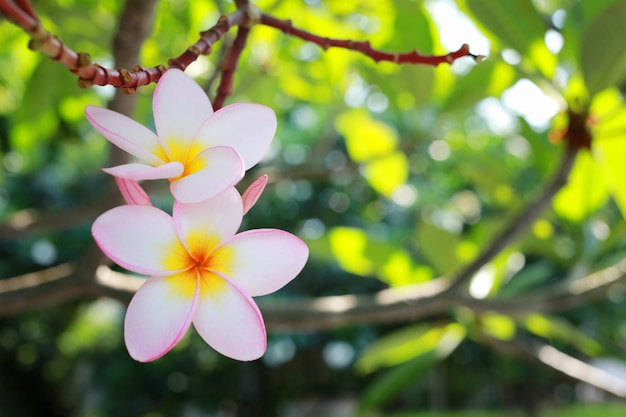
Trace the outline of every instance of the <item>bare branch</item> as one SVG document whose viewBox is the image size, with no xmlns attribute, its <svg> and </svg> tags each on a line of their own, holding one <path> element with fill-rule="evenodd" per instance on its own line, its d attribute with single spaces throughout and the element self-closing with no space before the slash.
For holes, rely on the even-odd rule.
<svg viewBox="0 0 626 417">
<path fill-rule="evenodd" d="M 535 340 L 532 344 L 524 343 L 518 339 L 511 342 L 505 342 L 494 338 L 488 337 L 487 341 L 489 345 L 500 352 L 511 356 L 515 356 L 531 362 L 540 363 L 549 367 L 576 380 L 592 385 L 604 391 L 622 398 L 626 398 L 626 380 L 615 376 L 603 370 L 558 350 L 547 344 Z"/>
</svg>

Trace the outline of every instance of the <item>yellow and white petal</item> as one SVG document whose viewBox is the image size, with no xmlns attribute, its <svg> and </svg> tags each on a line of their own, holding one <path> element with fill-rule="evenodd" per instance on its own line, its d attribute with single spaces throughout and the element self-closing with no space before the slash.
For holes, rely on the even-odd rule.
<svg viewBox="0 0 626 417">
<path fill-rule="evenodd" d="M 216 292 L 211 292 L 201 289 L 201 293 L 193 323 L 200 336 L 213 348 L 218 352 L 226 356 L 237 360 L 248 361 L 257 359 L 263 355 L 266 349 L 266 331 L 261 313 L 256 304 L 249 295 L 245 294 L 242 290 L 233 283 L 224 278 L 224 282 Z"/>
<path fill-rule="evenodd" d="M 199 291 L 179 291 L 177 275 L 167 277 L 150 277 L 137 292 L 129 304 L 124 323 L 124 338 L 130 356 L 137 361 L 146 362 L 154 360 L 162 356 L 174 347 L 185 334 L 195 313 L 199 296 Z"/>
<path fill-rule="evenodd" d="M 238 154 L 231 147 L 213 147 L 200 152 L 186 169 L 187 172 L 190 168 L 192 172 L 183 176 L 182 178 L 172 181 L 170 189 L 176 200 L 187 204 L 200 202 L 216 196 L 235 185 L 243 178 L 244 172 L 243 162 Z"/>
<path fill-rule="evenodd" d="M 237 190 L 233 186 L 217 196 L 199 203 L 191 204 L 185 204 L 175 200 L 173 211 L 173 217 L 178 236 L 191 253 L 201 253 L 208 254 L 217 248 L 220 244 L 234 235 L 240 227 L 243 215 L 243 206 L 241 198 Z M 203 259 L 204 256 L 197 255 Z"/>
<path fill-rule="evenodd" d="M 104 213 L 96 219 L 92 227 L 92 233 L 96 242 L 103 252 L 112 260 L 123 267 L 135 272 L 148 275 L 168 275 L 188 267 L 185 263 L 188 258 L 186 249 L 178 239 L 172 218 L 166 213 L 155 207 L 142 205 L 127 205 L 114 208 Z"/>
<path fill-rule="evenodd" d="M 300 239 L 294 235 L 278 229 L 254 229 L 236 235 L 216 251 L 215 256 L 224 258 L 229 260 L 227 269 L 221 271 L 251 296 L 259 296 L 269 294 L 278 290 L 291 281 L 303 268 L 308 258 L 309 251 L 307 245 Z"/>
<path fill-rule="evenodd" d="M 197 141 L 206 147 L 215 146 L 232 146 L 242 158 L 247 170 L 259 162 L 268 150 L 276 132 L 277 124 L 275 112 L 270 108 L 264 105 L 248 103 L 238 103 L 224 107 L 213 114 L 201 127 L 197 134 Z"/>
</svg>

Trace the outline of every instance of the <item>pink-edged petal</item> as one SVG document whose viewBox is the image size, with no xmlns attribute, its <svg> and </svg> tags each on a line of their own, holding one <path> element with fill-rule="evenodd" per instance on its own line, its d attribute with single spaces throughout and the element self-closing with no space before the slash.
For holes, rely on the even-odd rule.
<svg viewBox="0 0 626 417">
<path fill-rule="evenodd" d="M 85 114 L 90 123 L 106 138 L 115 145 L 121 149 L 142 160 L 152 165 L 158 165 L 165 162 L 152 153 L 159 145 L 159 141 L 156 135 L 149 129 L 126 116 L 108 109 L 88 105 L 85 109 Z"/>
<path fill-rule="evenodd" d="M 182 163 L 174 161 L 154 167 L 152 166 L 134 163 L 121 165 L 103 169 L 103 171 L 111 175 L 118 177 L 139 180 L 147 180 L 173 178 L 177 178 L 183 173 L 184 167 Z"/>
<path fill-rule="evenodd" d="M 262 316 L 255 302 L 235 284 L 225 279 L 225 284 L 218 292 L 210 294 L 201 293 L 193 323 L 200 336 L 214 349 L 225 356 L 242 361 L 249 361 L 257 359 L 263 355 L 266 349 L 266 331 Z"/>
<path fill-rule="evenodd" d="M 187 243 L 187 247 L 204 248 L 205 252 L 212 250 L 224 241 L 234 235 L 240 227 L 243 215 L 243 207 L 240 195 L 235 188 L 231 187 L 218 195 L 202 202 L 193 204 L 185 204 L 175 200 L 173 211 L 173 217 L 176 229 L 180 240 Z"/>
<path fill-rule="evenodd" d="M 213 114 L 200 128 L 197 134 L 197 140 L 207 147 L 220 145 L 233 147 L 244 160 L 246 170 L 258 163 L 262 158 L 268 149 L 276 131 L 277 123 L 275 112 L 270 108 L 264 105 L 247 103 L 239 103 L 224 107 Z"/>
<path fill-rule="evenodd" d="M 122 196 L 126 203 L 130 205 L 141 205 L 152 206 L 151 200 L 147 194 L 139 184 L 135 180 L 131 179 L 123 178 L 119 177 L 115 177 L 115 181 Z"/>
<path fill-rule="evenodd" d="M 207 118 L 213 114 L 212 106 L 205 92 L 196 82 L 182 71 L 177 69 L 170 69 L 162 76 L 157 85 L 153 98 L 153 109 L 156 128 L 160 138 L 165 139 L 175 138 L 179 141 L 189 143 L 193 140 L 198 129 Z"/>
<path fill-rule="evenodd" d="M 175 286 L 175 277 L 150 277 L 142 286 L 133 297 L 128 307 L 124 322 L 124 338 L 130 356 L 137 361 L 146 362 L 154 360 L 162 356 L 174 347 L 185 334 L 191 322 L 197 307 L 199 296 L 199 291 L 195 291 L 191 297 L 186 293 L 177 290 Z"/>
<path fill-rule="evenodd" d="M 242 199 L 244 207 L 244 214 L 246 214 L 254 205 L 258 200 L 262 193 L 268 181 L 268 175 L 263 175 L 253 182 L 246 190 L 242 195 Z"/>
<path fill-rule="evenodd" d="M 303 268 L 308 258 L 309 251 L 307 246 L 301 239 L 290 233 L 276 229 L 254 229 L 236 235 L 221 248 L 217 252 L 224 250 L 232 257 L 228 270 L 222 271 L 251 296 L 259 296 L 271 293 L 283 287 L 294 278 Z"/>
<path fill-rule="evenodd" d="M 183 203 L 197 203 L 216 196 L 233 186 L 243 178 L 244 173 L 243 162 L 238 154 L 231 147 L 213 147 L 205 150 L 199 153 L 192 163 L 194 164 L 203 165 L 203 167 L 195 172 L 187 175 L 171 183 L 171 191 L 175 199 Z"/>
<path fill-rule="evenodd" d="M 148 275 L 168 275 L 181 270 L 179 259 L 184 259 L 186 250 L 176 235 L 173 219 L 166 213 L 152 206 L 134 205 L 127 205 L 114 208 L 104 213 L 97 218 L 92 226 L 92 233 L 96 242 L 103 252 L 113 261 L 129 270 Z"/>
</svg>

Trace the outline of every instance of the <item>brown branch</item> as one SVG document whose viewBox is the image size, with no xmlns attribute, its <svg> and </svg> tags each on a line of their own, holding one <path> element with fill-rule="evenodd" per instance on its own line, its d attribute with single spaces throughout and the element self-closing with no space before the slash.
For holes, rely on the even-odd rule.
<svg viewBox="0 0 626 417">
<path fill-rule="evenodd" d="M 217 110 L 223 107 L 225 99 L 232 94 L 232 88 L 234 76 L 238 61 L 245 46 L 250 31 L 249 27 L 239 26 L 237 35 L 223 63 L 220 68 L 222 74 L 220 82 L 218 86 L 216 96 L 212 102 L 214 110 Z"/>
<path fill-rule="evenodd" d="M 294 27 L 291 20 L 282 20 L 262 12 L 259 23 L 268 26 L 278 29 L 285 33 L 313 43 L 325 50 L 332 47 L 341 48 L 359 52 L 371 58 L 377 63 L 383 61 L 393 62 L 397 64 L 419 64 L 437 66 L 442 63 L 452 64 L 456 60 L 463 57 L 472 57 L 476 62 L 480 62 L 484 57 L 480 55 L 474 55 L 469 50 L 469 45 L 463 44 L 460 49 L 447 55 L 437 56 L 422 55 L 416 50 L 404 53 L 393 53 L 377 50 L 371 47 L 369 41 L 354 41 L 348 39 L 344 40 L 318 36 L 304 30 Z"/>
<path fill-rule="evenodd" d="M 564 155 L 559 166 L 550 183 L 543 191 L 536 200 L 525 206 L 516 218 L 512 219 L 508 224 L 507 228 L 498 235 L 492 242 L 480 255 L 480 256 L 467 266 L 452 279 L 451 291 L 461 291 L 464 287 L 480 269 L 490 261 L 528 229 L 536 219 L 540 216 L 550 203 L 558 191 L 567 183 L 567 179 L 572 167 L 578 152 L 578 148 L 566 146 Z"/>
<path fill-rule="evenodd" d="M 102 86 L 109 85 L 122 89 L 127 93 L 133 93 L 137 88 L 157 81 L 166 70 L 163 65 L 147 68 L 140 66 L 135 66 L 132 71 L 125 68 L 110 69 L 96 63 L 92 63 L 89 54 L 82 52 L 77 53 L 68 47 L 58 38 L 46 30 L 36 16 L 33 9 L 28 0 L 22 0 L 17 4 L 11 0 L 0 0 L 0 13 L 19 26 L 27 32 L 31 38 L 29 48 L 40 52 L 52 59 L 61 63 L 79 77 L 78 83 L 80 87 L 86 88 L 96 85 Z M 245 24 L 248 20 L 247 7 L 225 16 L 221 16 L 215 26 L 200 34 L 200 39 L 178 57 L 169 60 L 169 66 L 184 69 L 200 55 L 210 54 L 213 43 L 220 39 L 232 26 Z M 137 6 L 129 3 L 128 8 Z"/>
</svg>

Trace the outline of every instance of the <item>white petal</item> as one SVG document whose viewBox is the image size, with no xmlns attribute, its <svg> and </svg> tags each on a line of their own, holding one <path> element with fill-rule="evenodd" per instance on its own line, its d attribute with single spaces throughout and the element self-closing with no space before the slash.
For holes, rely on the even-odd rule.
<svg viewBox="0 0 626 417">
<path fill-rule="evenodd" d="M 240 227 L 243 215 L 243 208 L 241 198 L 236 189 L 230 188 L 217 196 L 199 203 L 187 204 L 175 201 L 173 211 L 173 216 L 178 235 L 181 241 L 186 242 L 188 249 L 191 245 L 195 248 L 201 247 L 212 250 L 224 241 L 234 235 Z"/>
<path fill-rule="evenodd" d="M 170 69 L 162 76 L 157 85 L 153 98 L 153 110 L 157 132 L 160 138 L 173 138 L 185 142 L 192 141 L 201 124 L 214 113 L 211 104 L 206 94 L 194 80 L 178 69 Z"/>
<path fill-rule="evenodd" d="M 219 250 L 228 251 L 233 257 L 230 263 L 230 269 L 223 272 L 249 294 L 253 296 L 267 295 L 281 288 L 292 280 L 303 268 L 308 258 L 308 247 L 303 241 L 294 235 L 278 229 L 256 229 L 237 234 Z"/>
<path fill-rule="evenodd" d="M 92 233 L 96 242 L 104 253 L 113 261 L 129 270 L 148 275 L 168 275 L 181 269 L 180 260 L 187 252 L 177 236 L 172 218 L 166 213 L 152 206 L 136 205 L 127 205 L 114 208 L 104 213 L 96 219 L 92 227 Z"/>
<path fill-rule="evenodd" d="M 129 304 L 124 323 L 124 336 L 126 345 L 130 355 L 134 359 L 141 362 L 146 362 L 154 360 L 162 356 L 174 347 L 187 331 L 196 310 L 199 294 L 197 288 L 191 295 L 176 288 L 175 277 L 151 277 L 143 285 L 134 296 Z"/>
<path fill-rule="evenodd" d="M 226 280 L 226 284 L 222 287 L 218 293 L 210 294 L 201 294 L 196 313 L 193 322 L 196 329 L 202 338 L 212 347 L 221 354 L 234 359 L 244 361 L 249 361 L 257 359 L 263 355 L 266 349 L 266 332 L 261 313 L 253 299 L 236 286 Z"/>
<path fill-rule="evenodd" d="M 195 172 L 187 175 L 171 183 L 171 191 L 175 198 L 184 203 L 195 203 L 203 201 L 216 196 L 229 188 L 233 187 L 236 183 L 240 181 L 244 174 L 243 163 L 240 157 L 232 148 L 226 147 L 213 147 L 205 150 L 198 154 L 193 162 L 202 162 L 203 167 Z"/>
<path fill-rule="evenodd" d="M 275 134 L 277 125 L 275 112 L 270 108 L 264 105 L 247 103 L 239 103 L 224 107 L 213 114 L 201 127 L 197 134 L 197 140 L 207 147 L 219 145 L 233 147 L 244 160 L 246 170 L 258 163 L 267 151 Z"/>
<path fill-rule="evenodd" d="M 178 162 L 171 162 L 155 167 L 136 163 L 117 166 L 103 169 L 104 172 L 117 177 L 139 180 L 148 180 L 159 179 L 178 178 L 183 172 L 184 168 L 182 163 Z"/>
<path fill-rule="evenodd" d="M 108 109 L 88 105 L 85 109 L 85 114 L 90 123 L 106 138 L 115 145 L 121 149 L 142 160 L 152 165 L 159 165 L 165 162 L 153 154 L 154 150 L 159 146 L 159 141 L 155 134 L 147 128 L 126 116 Z"/>
</svg>

